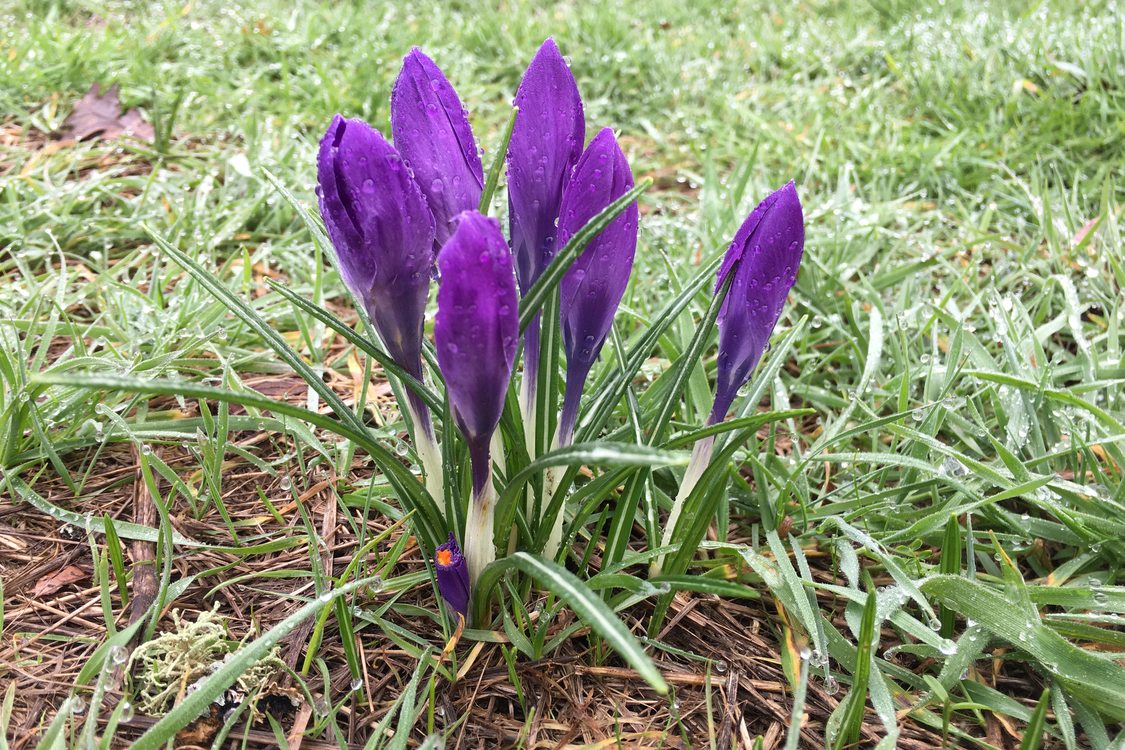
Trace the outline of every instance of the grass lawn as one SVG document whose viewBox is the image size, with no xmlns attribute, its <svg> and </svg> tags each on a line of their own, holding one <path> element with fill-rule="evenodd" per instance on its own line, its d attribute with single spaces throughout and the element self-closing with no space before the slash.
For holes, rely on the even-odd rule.
<svg viewBox="0 0 1125 750">
<path fill-rule="evenodd" d="M 686 3 L 277 2 L 0 1 L 0 748 L 158 746 L 174 735 L 180 747 L 790 747 L 861 746 L 1023 748 L 1125 748 L 1125 389 L 1125 256 L 1125 19 L 1117 3 L 900 2 Z M 456 86 L 490 166 L 526 63 L 547 35 L 567 54 L 584 100 L 588 135 L 613 126 L 638 178 L 646 177 L 634 274 L 587 394 L 590 399 L 670 302 L 687 289 L 687 305 L 652 346 L 605 431 L 616 440 L 657 405 L 708 309 L 710 281 L 689 292 L 759 199 L 792 178 L 804 204 L 807 239 L 802 267 L 765 359 L 742 397 L 747 414 L 774 414 L 735 449 L 714 522 L 682 578 L 649 584 L 644 513 L 666 514 L 681 469 L 646 469 L 642 508 L 618 568 L 603 543 L 618 494 L 593 508 L 564 560 L 640 642 L 671 690 L 664 696 L 601 634 L 587 628 L 572 600 L 513 575 L 491 620 L 462 632 L 442 613 L 423 539 L 385 473 L 357 442 L 251 401 L 256 394 L 329 416 L 322 390 L 360 411 L 377 442 L 409 472 L 416 460 L 384 371 L 331 327 L 298 309 L 270 281 L 324 306 L 364 333 L 339 276 L 301 214 L 316 216 L 316 146 L 334 113 L 363 118 L 389 135 L 389 90 L 410 47 L 421 45 Z M 136 107 L 153 128 L 152 140 L 54 137 L 92 83 L 119 85 L 122 108 Z M 716 355 L 712 333 L 671 414 L 665 448 L 681 452 L 709 410 Z M 323 387 L 312 389 L 257 331 L 172 257 L 176 248 L 189 255 L 306 362 Z M 592 462 L 581 474 L 570 512 L 610 469 Z M 234 684 L 207 681 L 229 667 Z"/>
</svg>

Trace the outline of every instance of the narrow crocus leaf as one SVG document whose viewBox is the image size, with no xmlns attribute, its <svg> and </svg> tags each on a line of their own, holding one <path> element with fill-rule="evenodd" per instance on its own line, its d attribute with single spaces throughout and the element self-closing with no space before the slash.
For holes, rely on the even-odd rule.
<svg viewBox="0 0 1125 750">
<path fill-rule="evenodd" d="M 318 189 L 320 208 L 344 281 L 364 307 L 392 359 L 419 381 L 422 375 L 421 358 L 422 330 L 433 258 L 434 222 L 426 201 L 396 150 L 376 131 L 360 119 L 345 119 L 337 114 L 321 142 L 318 158 Z"/>
<path fill-rule="evenodd" d="M 717 275 L 716 292 L 730 275 L 733 279 L 718 318 L 719 337 L 716 394 L 710 422 L 715 423 L 724 419 L 739 388 L 746 383 L 765 350 L 789 292 L 795 281 L 804 248 L 804 229 L 802 208 L 793 182 L 789 182 L 758 205 L 736 233 Z"/>
<path fill-rule="evenodd" d="M 572 436 L 580 397 L 585 380 L 605 341 L 628 282 L 636 250 L 638 214 L 637 204 L 633 203 L 589 243 L 564 276 L 560 285 L 560 312 L 564 349 L 567 360 L 566 389 L 560 423 L 560 444 L 567 444 Z M 628 163 L 611 130 L 607 128 L 598 133 L 582 155 L 575 168 L 563 198 L 559 229 L 559 243 L 564 244 L 590 220 L 610 204 L 633 187 L 633 177 Z"/>
<path fill-rule="evenodd" d="M 541 46 L 525 72 L 514 101 L 518 110 L 507 155 L 510 235 L 520 293 L 526 293 L 553 256 L 563 193 L 572 171 L 582 152 L 585 134 L 583 106 L 575 80 L 553 39 L 548 38 Z"/>
<path fill-rule="evenodd" d="M 395 146 L 411 170 L 433 213 L 437 247 L 443 246 L 453 232 L 456 217 L 464 211 L 478 209 L 483 187 L 483 168 L 467 115 L 455 90 L 435 63 L 417 47 L 406 55 L 391 95 L 391 128 Z"/>
<path fill-rule="evenodd" d="M 470 590 L 468 566 L 454 535 L 450 533 L 447 542 L 436 548 L 434 561 L 439 592 L 452 609 L 463 616 L 467 616 Z"/>
<path fill-rule="evenodd" d="M 455 420 L 469 444 L 470 450 L 482 446 L 485 451 L 501 415 L 514 363 L 518 333 L 518 308 L 511 254 L 498 223 L 474 210 L 461 214 L 455 232 L 439 254 L 438 265 L 441 276 L 434 333 L 438 362 L 445 380 Z"/>
</svg>

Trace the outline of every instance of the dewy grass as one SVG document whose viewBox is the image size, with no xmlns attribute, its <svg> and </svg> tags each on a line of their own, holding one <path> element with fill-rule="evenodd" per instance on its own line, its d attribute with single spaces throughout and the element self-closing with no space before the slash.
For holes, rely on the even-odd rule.
<svg viewBox="0 0 1125 750">
<path fill-rule="evenodd" d="M 997 722 L 1045 746 L 1109 748 L 1121 743 L 1121 531 L 1125 528 L 1121 166 L 1125 55 L 1114 4 L 946 3 L 929 7 L 811 3 L 763 8 L 665 2 L 490 9 L 424 1 L 384 10 L 261 0 L 235 7 L 206 0 L 180 8 L 18 2 L 0 15 L 0 452 L 4 522 L 25 536 L 30 567 L 63 549 L 77 568 L 93 569 L 95 594 L 72 585 L 41 598 L 58 612 L 92 606 L 60 626 L 47 609 L 32 610 L 24 567 L 4 561 L 4 664 L 18 664 L 2 715 L 18 737 L 39 727 L 59 738 L 104 726 L 72 714 L 102 670 L 91 649 L 119 637 L 144 577 L 133 547 L 172 538 L 172 551 L 153 549 L 159 601 L 204 611 L 226 591 L 269 629 L 309 599 L 378 570 L 383 593 L 351 592 L 302 639 L 309 739 L 434 735 L 495 743 L 495 731 L 561 740 L 576 708 L 538 679 L 565 676 L 620 717 L 642 715 L 702 746 L 728 729 L 681 675 L 719 686 L 748 733 L 825 746 L 859 736 L 983 746 Z M 550 454 L 558 411 L 520 408 L 525 382 L 553 400 L 565 385 L 553 370 L 509 383 L 497 432 L 505 466 L 495 464 L 494 594 L 462 606 L 489 630 L 469 628 L 437 659 L 458 625 L 435 604 L 426 554 L 464 523 L 472 476 L 433 351 L 422 345 L 423 380 L 412 381 L 350 302 L 319 221 L 314 188 L 315 143 L 338 111 L 392 135 L 389 96 L 402 57 L 418 44 L 455 84 L 483 153 L 481 174 L 507 172 L 498 149 L 524 65 L 552 35 L 581 94 L 587 137 L 609 124 L 641 189 L 632 278 L 583 390 L 573 447 Z M 721 254 L 756 201 L 792 177 L 805 207 L 806 252 L 772 344 L 726 420 L 706 429 L 719 376 L 717 335 L 705 322 Z M 122 100 L 159 124 L 158 144 L 46 141 L 91 82 L 122 84 Z M 556 278 L 535 290 L 543 363 L 563 360 Z M 420 414 L 405 419 L 382 380 L 388 374 L 430 412 L 443 465 L 416 440 Z M 134 514 L 133 477 L 143 470 L 175 529 L 156 530 Z M 712 460 L 685 498 L 680 533 L 667 527 L 693 448 L 713 439 Z M 649 715 L 653 701 L 634 674 L 673 683 L 680 707 Z M 784 685 L 784 695 L 725 691 L 730 674 Z M 554 563 L 527 551 L 546 544 L 557 518 L 566 526 Z M 860 666 L 857 645 L 873 600 L 875 642 Z M 520 206 L 490 201 L 509 239 Z M 191 718 L 183 708 L 148 741 L 161 743 Z M 394 534 L 349 567 L 343 560 L 396 524 Z M 500 663 L 518 689 L 477 679 Z M 729 674 L 703 677 L 701 658 L 723 658 Z M 502 636 L 520 654 L 503 663 L 490 642 Z M 422 339 L 432 341 L 432 305 L 421 318 Z M 543 492 L 553 466 L 560 489 Z"/>
</svg>

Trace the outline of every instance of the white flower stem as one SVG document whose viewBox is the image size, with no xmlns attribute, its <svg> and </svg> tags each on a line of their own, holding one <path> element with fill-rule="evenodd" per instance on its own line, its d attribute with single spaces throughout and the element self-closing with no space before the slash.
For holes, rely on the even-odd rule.
<svg viewBox="0 0 1125 750">
<path fill-rule="evenodd" d="M 525 443 L 529 458 L 534 461 L 536 455 L 536 389 L 537 385 L 531 377 L 525 372 L 519 399 L 523 420 Z"/>
<path fill-rule="evenodd" d="M 506 465 L 506 454 L 504 448 L 503 438 L 500 430 L 498 427 L 492 437 L 490 443 L 490 451 L 493 462 L 501 474 L 506 476 L 507 472 Z"/>
<path fill-rule="evenodd" d="M 424 418 L 417 413 L 408 400 L 408 408 L 414 427 L 415 449 L 422 467 L 425 478 L 426 488 L 443 516 L 445 511 L 443 471 L 441 450 L 434 437 L 432 423 L 427 412 Z"/>
<path fill-rule="evenodd" d="M 530 460 L 534 461 L 536 457 L 536 445 L 537 385 L 533 373 L 525 369 L 523 381 L 519 399 L 523 421 L 525 445 Z M 525 501 L 524 516 L 530 524 L 535 506 L 535 490 L 529 485 Z M 513 528 L 509 546 L 509 554 L 515 551 L 518 535 L 517 529 Z"/>
<path fill-rule="evenodd" d="M 474 587 L 484 568 L 495 560 L 494 529 L 494 511 L 496 499 L 489 470 L 488 480 L 484 484 L 479 493 L 475 494 L 469 506 L 466 522 L 464 553 L 469 567 L 470 583 Z"/>
<path fill-rule="evenodd" d="M 703 438 L 696 442 L 688 465 L 676 496 L 667 522 L 664 528 L 661 540 L 661 547 L 671 544 L 674 531 L 684 508 L 685 501 L 691 493 L 709 464 L 714 444 L 714 435 Z M 661 554 L 650 564 L 650 576 L 659 575 L 662 570 L 665 556 Z"/>
<path fill-rule="evenodd" d="M 560 549 L 565 516 L 565 502 L 561 507 L 553 520 L 551 530 L 543 550 L 543 556 L 547 559 L 555 559 Z M 546 514 L 567 466 L 551 466 L 546 469 L 543 481 L 543 498 L 541 506 L 541 512 Z M 556 436 L 552 450 L 560 447 L 559 436 Z"/>
</svg>

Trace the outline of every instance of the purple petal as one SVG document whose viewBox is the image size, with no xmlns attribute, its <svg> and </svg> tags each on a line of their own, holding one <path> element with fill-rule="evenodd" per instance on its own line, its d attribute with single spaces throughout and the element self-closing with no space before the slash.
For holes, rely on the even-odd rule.
<svg viewBox="0 0 1125 750">
<path fill-rule="evenodd" d="M 792 181 L 765 199 L 750 215 L 736 234 L 719 271 L 716 290 L 721 287 L 728 275 L 733 274 L 731 285 L 718 317 L 719 338 L 716 395 L 710 421 L 717 422 L 724 419 L 738 389 L 746 383 L 765 350 L 796 277 L 804 247 L 803 211 Z"/>
<path fill-rule="evenodd" d="M 510 234 L 520 292 L 525 294 L 553 256 L 562 195 L 574 166 L 582 152 L 585 134 L 583 106 L 575 80 L 553 39 L 547 38 L 527 68 L 514 101 L 518 110 L 507 155 Z"/>
<path fill-rule="evenodd" d="M 470 592 L 469 571 L 465 560 L 453 534 L 450 532 L 447 543 L 437 546 L 434 559 L 439 592 L 453 610 L 463 616 L 467 615 Z"/>
<path fill-rule="evenodd" d="M 434 223 L 426 202 L 395 149 L 376 131 L 360 119 L 345 119 L 337 114 L 319 145 L 318 170 L 320 209 L 337 256 L 344 281 L 364 306 L 392 358 L 415 376 L 420 378 L 422 329 L 433 257 Z"/>
<path fill-rule="evenodd" d="M 567 390 L 561 423 L 564 437 L 577 412 L 577 401 L 587 374 L 602 348 L 629 280 L 636 249 L 638 210 L 635 201 L 607 227 L 593 239 L 563 277 L 560 287 L 560 309 L 564 348 L 567 359 Z M 602 130 L 591 142 L 577 164 L 563 198 L 559 232 L 560 248 L 591 219 L 633 187 L 634 183 L 628 163 L 611 130 Z"/>
<path fill-rule="evenodd" d="M 478 208 L 483 187 L 483 170 L 468 118 L 455 90 L 435 63 L 418 48 L 414 48 L 406 57 L 391 94 L 391 127 L 395 145 L 414 174 L 415 179 L 427 199 L 435 221 L 437 247 L 442 246 L 453 232 L 455 219 L 461 212 Z"/>
<path fill-rule="evenodd" d="M 455 418 L 470 445 L 486 446 L 500 419 L 514 364 L 519 329 L 517 300 L 511 254 L 497 222 L 474 211 L 461 214 L 455 232 L 439 254 L 438 263 L 441 279 L 438 294 L 434 335 L 439 366 L 444 377 Z"/>
</svg>

